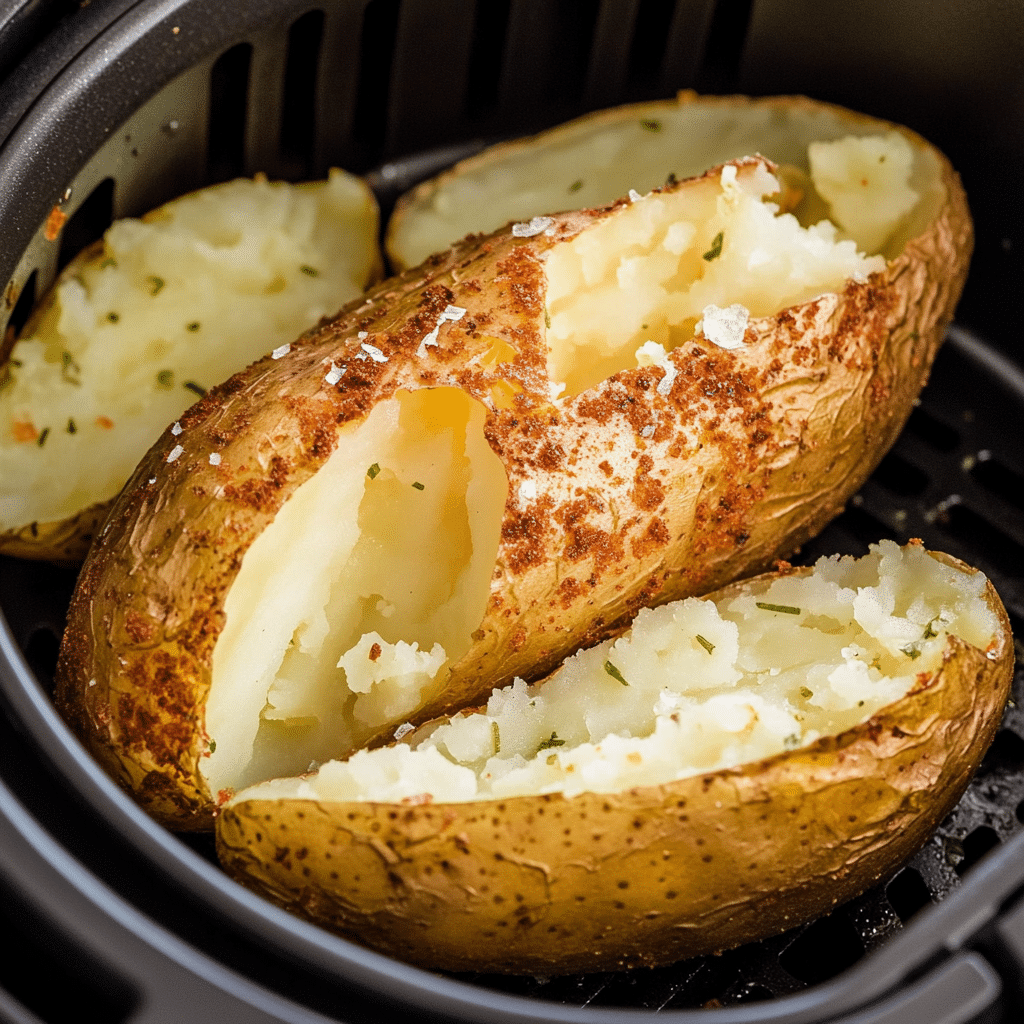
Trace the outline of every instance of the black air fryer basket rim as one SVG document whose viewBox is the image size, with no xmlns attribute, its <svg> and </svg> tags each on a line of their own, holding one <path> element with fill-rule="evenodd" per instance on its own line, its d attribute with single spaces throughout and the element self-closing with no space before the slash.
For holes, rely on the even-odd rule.
<svg viewBox="0 0 1024 1024">
<path fill-rule="evenodd" d="M 35 100 L 11 134 L 10 146 L 0 155 L 0 179 L 8 185 L 0 195 L 0 222 L 14 225 L 3 260 L 25 248 L 53 203 L 62 196 L 67 183 L 98 147 L 108 126 L 123 123 L 143 100 L 180 73 L 211 56 L 211 44 L 203 32 L 171 31 L 178 13 L 188 9 L 188 24 L 203 23 L 219 49 L 282 17 L 282 4 L 259 0 L 228 16 L 213 0 L 166 0 L 127 5 L 114 21 L 104 17 L 95 41 L 74 55 Z M 5 689 L 15 717 L 49 761 L 93 810 L 179 885 L 197 894 L 238 928 L 254 929 L 288 955 L 303 958 L 355 984 L 440 1013 L 477 1020 L 482 1010 L 490 1020 L 632 1021 L 648 1015 L 646 1011 L 575 1008 L 493 992 L 406 966 L 329 935 L 255 898 L 146 817 L 99 769 L 58 718 L 5 628 L 0 645 L 12 668 L 4 670 Z M 1017 835 L 963 881 L 963 898 L 947 901 L 923 912 L 892 940 L 845 975 L 801 993 L 751 1007 L 738 1006 L 713 1011 L 666 1011 L 668 1020 L 712 1019 L 727 1024 L 755 1019 L 799 1022 L 819 1019 L 826 1004 L 831 1014 L 849 1011 L 885 994 L 915 966 L 939 952 L 935 937 L 960 932 L 964 937 L 995 913 L 1012 892 L 1010 865 L 1024 859 L 1024 841 Z M 109 103 L 98 109 L 89 100 L 96 91 Z M 949 964 L 974 963 L 963 952 Z M 288 15 L 298 14 L 302 5 L 292 4 Z M 211 27 L 223 23 L 220 37 Z M 1007 372 L 1021 373 L 1007 362 Z"/>
</svg>

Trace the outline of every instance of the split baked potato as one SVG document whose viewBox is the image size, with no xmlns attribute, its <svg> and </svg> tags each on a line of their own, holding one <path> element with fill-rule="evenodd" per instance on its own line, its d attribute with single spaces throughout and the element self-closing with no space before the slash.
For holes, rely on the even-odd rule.
<svg viewBox="0 0 1024 1024">
<path fill-rule="evenodd" d="M 140 218 L 116 221 L 100 241 L 72 260 L 32 316 L 10 351 L 0 351 L 0 554 L 80 562 L 111 501 L 160 432 L 211 386 L 330 315 L 380 277 L 377 203 L 363 180 L 335 169 L 328 180 L 296 186 L 260 178 L 223 183 L 176 199 Z"/>
<path fill-rule="evenodd" d="M 829 222 L 802 225 L 790 211 L 800 199 L 764 159 L 746 158 L 601 208 L 534 218 L 461 243 L 352 302 L 334 320 L 216 387 L 155 444 L 119 498 L 82 570 L 58 664 L 57 704 L 99 760 L 158 819 L 176 828 L 206 828 L 232 791 L 385 741 L 406 721 L 417 723 L 477 702 L 493 687 L 547 673 L 569 653 L 620 631 L 640 607 L 712 590 L 790 553 L 837 514 L 883 456 L 911 411 L 963 284 L 971 243 L 970 217 L 958 179 L 940 153 L 915 142 L 903 175 L 917 198 L 894 217 L 888 237 L 904 239 L 890 258 L 867 254 Z M 830 143 L 825 164 L 859 182 L 874 140 Z"/>
<path fill-rule="evenodd" d="M 544 974 L 654 966 L 763 938 L 815 917 L 868 888 L 913 853 L 957 801 L 998 727 L 1013 673 L 1013 644 L 1005 611 L 985 576 L 944 555 L 884 542 L 863 559 L 821 559 L 812 570 L 786 570 L 640 613 L 626 635 L 574 655 L 546 680 L 529 687 L 521 680 L 492 693 L 485 707 L 424 726 L 391 746 L 357 753 L 300 778 L 267 781 L 234 795 L 217 819 L 217 851 L 226 870 L 259 894 L 307 919 L 388 954 L 430 969 Z"/>
</svg>

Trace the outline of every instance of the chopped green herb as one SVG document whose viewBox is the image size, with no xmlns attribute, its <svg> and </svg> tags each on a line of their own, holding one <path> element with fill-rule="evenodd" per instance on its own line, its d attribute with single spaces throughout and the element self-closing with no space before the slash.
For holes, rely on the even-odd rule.
<svg viewBox="0 0 1024 1024">
<path fill-rule="evenodd" d="M 715 650 L 715 645 L 711 643 L 701 635 L 697 634 L 695 637 L 696 641 L 710 654 Z"/>
<path fill-rule="evenodd" d="M 538 748 L 538 753 L 543 750 L 561 746 L 565 744 L 565 741 L 557 737 L 557 733 L 553 731 L 549 739 L 542 741 Z"/>
<path fill-rule="evenodd" d="M 425 485 L 423 483 L 416 481 L 418 482 L 413 482 L 412 487 L 416 489 L 421 491 L 425 489 Z"/>
<path fill-rule="evenodd" d="M 200 331 L 200 324 L 198 321 L 194 321 L 187 324 L 186 327 L 187 330 L 194 333 Z"/>
<path fill-rule="evenodd" d="M 928 640 L 935 637 L 939 634 L 933 627 L 937 619 L 933 619 L 926 627 L 922 639 Z"/>
<path fill-rule="evenodd" d="M 902 653 L 908 656 L 913 661 L 921 655 L 920 649 L 914 644 L 910 644 L 905 647 L 901 648 Z"/>
<path fill-rule="evenodd" d="M 547 329 L 550 329 L 552 324 L 551 318 L 549 310 L 545 306 L 544 316 L 545 314 L 545 325 Z"/>
<path fill-rule="evenodd" d="M 208 749 L 211 754 L 215 753 L 217 745 L 215 739 L 210 738 L 209 742 Z"/>
<path fill-rule="evenodd" d="M 302 265 L 299 270 L 304 274 L 310 277 L 318 277 L 320 272 L 314 267 L 307 265 Z"/>
<path fill-rule="evenodd" d="M 643 129 L 653 132 L 658 132 L 661 130 L 662 126 L 661 122 L 655 119 L 641 119 L 640 123 Z"/>
<path fill-rule="evenodd" d="M 50 427 L 45 427 L 41 432 L 38 438 L 37 443 L 39 447 L 43 447 L 50 433 Z"/>
<path fill-rule="evenodd" d="M 158 386 L 165 389 L 169 389 L 173 387 L 174 381 L 174 371 L 167 369 L 158 372 L 156 376 Z"/>
<path fill-rule="evenodd" d="M 582 179 L 577 179 L 569 186 L 568 190 L 571 194 L 578 191 L 582 188 L 583 184 Z"/>
<path fill-rule="evenodd" d="M 793 733 L 786 736 L 783 741 L 784 749 L 790 750 L 800 746 L 800 738 L 798 734 Z"/>
<path fill-rule="evenodd" d="M 669 187 L 676 185 L 678 182 L 678 178 L 674 172 L 669 172 L 665 182 L 665 185 Z"/>
<path fill-rule="evenodd" d="M 724 232 L 720 231 L 713 239 L 710 249 L 703 253 L 703 259 L 709 262 L 717 258 L 721 255 L 724 238 Z"/>
<path fill-rule="evenodd" d="M 604 664 L 604 671 L 621 684 L 625 686 L 629 685 L 628 681 L 623 676 L 617 667 L 608 660 Z"/>
<path fill-rule="evenodd" d="M 77 431 L 77 426 L 73 418 L 69 418 L 67 423 L 66 430 L 67 434 L 75 434 Z"/>
<path fill-rule="evenodd" d="M 500 753 L 500 735 L 499 724 L 495 721 L 492 720 L 491 724 L 491 728 L 494 751 L 495 756 Z"/>
<path fill-rule="evenodd" d="M 808 699 L 813 696 L 813 691 L 806 686 L 802 686 L 799 691 L 800 695 L 805 699 Z"/>
<path fill-rule="evenodd" d="M 755 606 L 760 609 L 774 612 L 798 615 L 802 613 L 799 607 L 775 604 L 767 602 L 762 602 L 758 601 Z"/>
<path fill-rule="evenodd" d="M 108 267 L 117 267 L 117 263 L 115 258 L 109 256 L 103 259 L 99 265 L 99 269 L 104 269 Z"/>
<path fill-rule="evenodd" d="M 207 390 L 197 383 L 192 381 L 187 381 L 183 383 L 183 387 L 201 397 L 205 395 Z"/>
<path fill-rule="evenodd" d="M 62 362 L 61 375 L 63 380 L 74 385 L 81 385 L 80 375 L 81 371 L 80 368 L 72 356 L 68 351 L 64 350 L 61 354 Z"/>
<path fill-rule="evenodd" d="M 371 480 L 375 479 L 380 472 L 380 467 L 378 463 L 374 463 L 369 467 L 367 471 L 367 475 Z"/>
<path fill-rule="evenodd" d="M 120 315 L 116 311 L 111 311 L 107 313 L 106 318 L 110 323 L 114 324 L 118 323 L 120 319 Z"/>
<path fill-rule="evenodd" d="M 150 286 L 149 293 L 151 296 L 155 296 L 163 289 L 165 282 L 163 279 L 157 276 L 149 276 L 147 280 Z"/>
</svg>

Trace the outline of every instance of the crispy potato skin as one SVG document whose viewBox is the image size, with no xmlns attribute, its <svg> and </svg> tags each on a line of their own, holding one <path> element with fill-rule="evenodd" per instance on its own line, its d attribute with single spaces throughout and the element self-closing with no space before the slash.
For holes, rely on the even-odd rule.
<svg viewBox="0 0 1024 1024">
<path fill-rule="evenodd" d="M 921 675 L 913 691 L 852 730 L 759 762 L 613 795 L 541 796 L 458 804 L 418 805 L 252 800 L 225 808 L 217 822 L 218 853 L 226 870 L 254 891 L 298 915 L 397 958 L 431 969 L 541 974 L 656 966 L 767 937 L 820 915 L 871 886 L 910 856 L 957 801 L 995 734 L 1012 679 L 1013 645 L 1005 612 L 990 583 L 986 597 L 1001 619 L 1000 639 L 987 653 L 951 637 L 939 672 Z"/>
<path fill-rule="evenodd" d="M 283 359 L 264 358 L 211 392 L 181 417 L 182 435 L 165 432 L 126 485 L 83 567 L 58 663 L 56 704 L 96 757 L 155 817 L 175 828 L 209 828 L 220 796 L 209 792 L 199 769 L 206 743 L 204 712 L 214 645 L 224 623 L 223 603 L 246 550 L 292 493 L 324 464 L 345 427 L 400 390 L 455 385 L 486 406 L 486 438 L 506 469 L 509 489 L 487 610 L 468 653 L 456 664 L 442 694 L 414 715 L 417 723 L 474 703 L 494 686 L 545 674 L 567 654 L 621 630 L 642 606 L 711 591 L 730 580 L 762 571 L 821 530 L 870 474 L 910 415 L 963 285 L 973 236 L 966 200 L 953 169 L 943 162 L 947 201 L 932 225 L 880 274 L 749 324 L 743 349 L 724 351 L 699 336 L 670 353 L 677 375 L 667 396 L 656 392 L 662 369 L 636 366 L 558 405 L 550 401 L 546 366 L 544 258 L 550 249 L 627 203 L 555 216 L 552 232 L 519 239 L 506 230 L 475 237 L 380 285 L 302 338 Z M 468 310 L 461 320 L 443 325 L 438 346 L 415 353 L 449 303 Z M 472 362 L 491 351 L 496 338 L 515 349 L 515 359 L 491 365 Z M 386 363 L 360 358 L 360 332 L 388 357 Z M 337 386 L 324 381 L 331 362 L 348 367 Z M 493 395 L 510 384 L 519 390 L 510 409 Z M 519 498 L 525 480 L 536 483 L 536 499 Z"/>
</svg>

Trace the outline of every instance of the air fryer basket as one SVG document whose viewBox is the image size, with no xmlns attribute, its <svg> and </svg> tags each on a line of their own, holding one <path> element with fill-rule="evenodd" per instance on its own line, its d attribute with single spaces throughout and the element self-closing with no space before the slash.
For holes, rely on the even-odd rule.
<svg viewBox="0 0 1024 1024">
<path fill-rule="evenodd" d="M 412 0 L 94 0 L 0 6 L 0 282 L 7 283 L 0 325 L 20 326 L 61 265 L 111 223 L 203 184 L 254 171 L 296 179 L 320 176 L 333 164 L 368 173 L 385 209 L 412 183 L 489 141 L 538 129 L 591 109 L 695 87 L 705 91 L 804 92 L 909 124 L 943 147 L 961 172 L 974 210 L 979 241 L 967 291 L 923 398 L 896 446 L 843 515 L 799 556 L 863 552 L 871 540 L 918 538 L 984 569 L 1004 597 L 1017 636 L 1024 636 L 1024 470 L 1020 425 L 1024 408 L 1024 351 L 1015 318 L 1022 284 L 1023 211 L 1012 169 L 1024 158 L 1024 98 L 1017 71 L 1024 34 L 1024 9 L 989 0 L 938 10 L 928 2 L 825 5 L 808 0 Z M 961 802 L 923 849 L 889 880 L 821 920 L 765 942 L 655 970 L 544 979 L 429 975 L 334 938 L 253 898 L 218 872 L 209 839 L 174 837 L 151 822 L 95 767 L 52 710 L 47 697 L 74 570 L 1 558 L 0 689 L 0 920 L 18 950 L 0 964 L 0 1021 L 89 1019 L 103 1022 L 380 1020 L 643 1021 L 659 1010 L 667 1019 L 735 1024 L 743 1021 L 958 1022 L 1018 1019 L 1024 1004 L 1024 675 L 1020 670 L 993 749 Z M 47 241 L 43 225 L 55 205 L 69 217 L 59 241 Z"/>
</svg>

